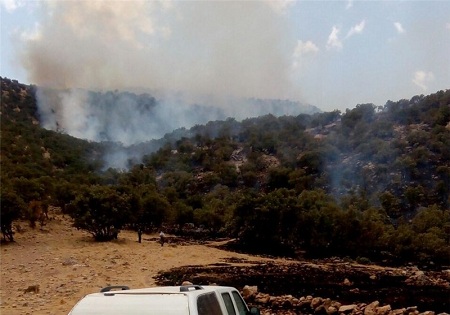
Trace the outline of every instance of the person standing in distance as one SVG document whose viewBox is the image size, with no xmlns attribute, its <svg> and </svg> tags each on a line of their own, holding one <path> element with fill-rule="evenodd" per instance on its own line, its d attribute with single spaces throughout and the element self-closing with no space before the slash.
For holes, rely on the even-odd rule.
<svg viewBox="0 0 450 315">
<path fill-rule="evenodd" d="M 165 235 L 162 230 L 159 235 L 160 239 L 160 243 L 162 247 L 163 246 L 165 242 Z"/>
</svg>

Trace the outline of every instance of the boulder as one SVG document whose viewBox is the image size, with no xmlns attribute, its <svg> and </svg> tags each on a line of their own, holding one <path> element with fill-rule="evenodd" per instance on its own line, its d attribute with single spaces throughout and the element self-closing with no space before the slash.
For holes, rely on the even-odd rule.
<svg viewBox="0 0 450 315">
<path fill-rule="evenodd" d="M 376 314 L 379 315 L 388 315 L 392 309 L 390 305 L 387 305 L 379 307 L 376 309 Z"/>
<path fill-rule="evenodd" d="M 285 296 L 282 302 L 282 307 L 288 309 L 293 307 L 292 299 L 290 299 L 286 297 Z"/>
<path fill-rule="evenodd" d="M 404 308 L 400 309 L 397 309 L 393 310 L 388 314 L 391 315 L 401 315 L 405 314 L 406 309 Z"/>
<path fill-rule="evenodd" d="M 345 278 L 343 282 L 343 285 L 348 286 L 352 286 L 353 284 L 349 279 Z"/>
<path fill-rule="evenodd" d="M 315 309 L 323 303 L 323 299 L 320 297 L 316 297 L 312 299 L 310 306 L 313 309 Z"/>
<path fill-rule="evenodd" d="M 334 306 L 329 306 L 326 310 L 327 314 L 330 315 L 336 314 L 338 312 L 338 308 L 337 308 Z"/>
<path fill-rule="evenodd" d="M 364 315 L 375 315 L 376 313 L 376 309 L 379 305 L 380 304 L 379 301 L 374 301 L 366 306 L 364 310 Z"/>
<path fill-rule="evenodd" d="M 242 293 L 244 299 L 254 298 L 258 292 L 258 287 L 256 286 L 251 286 L 245 285 L 247 286 L 244 286 Z"/>
<path fill-rule="evenodd" d="M 269 294 L 259 293 L 255 296 L 254 302 L 257 303 L 265 305 L 269 303 L 270 299 L 270 295 Z"/>
<path fill-rule="evenodd" d="M 311 306 L 311 301 L 310 301 L 306 299 L 299 299 L 298 305 L 297 303 L 298 308 L 303 309 L 309 308 L 310 304 Z"/>
<path fill-rule="evenodd" d="M 326 307 L 322 304 L 320 305 L 316 308 L 314 310 L 314 314 L 319 315 L 323 314 L 327 315 L 327 311 Z"/>
<path fill-rule="evenodd" d="M 357 307 L 357 305 L 356 304 L 353 304 L 349 305 L 343 305 L 338 309 L 339 313 L 345 313 L 347 314 L 353 312 Z"/>
</svg>

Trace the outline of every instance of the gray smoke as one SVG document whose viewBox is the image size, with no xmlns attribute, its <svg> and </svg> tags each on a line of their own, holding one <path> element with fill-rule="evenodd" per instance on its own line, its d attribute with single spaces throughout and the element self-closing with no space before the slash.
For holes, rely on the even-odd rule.
<svg viewBox="0 0 450 315">
<path fill-rule="evenodd" d="M 22 62 L 28 72 L 30 81 L 42 88 L 38 94 L 39 109 L 42 123 L 45 128 L 63 131 L 76 137 L 97 141 L 108 140 L 120 142 L 127 145 L 160 137 L 174 129 L 228 117 L 245 118 L 259 115 L 264 112 L 255 112 L 255 107 L 245 107 L 241 99 L 250 97 L 299 99 L 290 82 L 291 56 L 295 43 L 279 10 L 281 1 L 158 1 L 134 0 L 130 1 L 54 1 L 42 2 L 43 14 L 38 34 L 24 43 Z M 151 92 L 156 98 L 150 114 L 134 95 L 100 92 L 117 90 Z M 218 109 L 202 115 L 200 109 L 204 104 L 213 105 Z M 87 91 L 97 91 L 101 96 Z"/>
<path fill-rule="evenodd" d="M 40 86 L 112 90 L 116 89 L 149 88 L 165 91 L 184 91 L 206 95 L 226 95 L 269 98 L 292 97 L 292 88 L 289 81 L 291 56 L 288 52 L 293 51 L 295 43 L 289 35 L 289 31 L 282 14 L 277 13 L 268 1 L 193 1 L 163 2 L 134 0 L 130 1 L 62 1 L 42 2 L 47 6 L 46 15 L 42 17 L 39 34 L 27 41 L 22 60 L 29 74 L 30 81 Z"/>
</svg>

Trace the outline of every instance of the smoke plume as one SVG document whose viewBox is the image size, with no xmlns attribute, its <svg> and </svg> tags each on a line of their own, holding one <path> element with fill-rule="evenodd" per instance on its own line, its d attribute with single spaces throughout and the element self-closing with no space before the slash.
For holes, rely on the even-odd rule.
<svg viewBox="0 0 450 315">
<path fill-rule="evenodd" d="M 282 7 L 273 1 L 161 1 L 134 0 L 130 1 L 52 1 L 42 2 L 42 17 L 37 35 L 26 39 L 21 60 L 29 75 L 29 81 L 42 88 L 38 95 L 39 108 L 43 127 L 55 130 L 62 130 L 74 136 L 97 141 L 107 139 L 128 145 L 158 137 L 178 127 L 188 127 L 207 119 L 212 120 L 232 116 L 243 118 L 260 114 L 248 112 L 237 99 L 253 97 L 278 99 L 282 98 L 299 99 L 290 82 L 291 67 L 290 52 L 295 44 L 283 17 Z M 158 98 L 151 116 L 144 115 L 139 101 L 132 97 L 120 96 L 106 93 L 114 90 L 147 92 Z M 201 117 L 185 104 L 206 104 L 218 106 L 216 117 Z M 89 91 L 95 91 L 107 97 L 97 98 Z"/>
<path fill-rule="evenodd" d="M 281 51 L 291 43 L 287 39 L 288 30 L 281 15 L 268 2 L 250 1 L 193 1 L 163 2 L 134 0 L 130 1 L 55 1 L 42 3 L 46 6 L 38 35 L 27 41 L 22 61 L 29 74 L 30 81 L 40 86 L 49 86 L 59 88 L 113 89 L 144 88 L 175 91 L 187 91 L 200 94 L 214 94 L 251 97 L 274 98 L 285 96 L 290 92 L 289 75 L 290 57 Z"/>
</svg>

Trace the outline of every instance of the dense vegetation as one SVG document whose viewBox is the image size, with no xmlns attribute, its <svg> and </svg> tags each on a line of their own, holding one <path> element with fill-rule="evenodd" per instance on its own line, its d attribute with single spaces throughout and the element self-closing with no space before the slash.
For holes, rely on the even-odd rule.
<svg viewBox="0 0 450 315">
<path fill-rule="evenodd" d="M 304 254 L 308 256 L 350 256 L 362 262 L 371 260 L 398 263 L 412 261 L 442 265 L 450 262 L 450 89 L 427 96 L 415 96 L 409 100 L 389 101 L 381 108 L 371 104 L 360 104 L 344 113 L 337 111 L 306 115 L 276 117 L 268 115 L 239 122 L 231 118 L 196 126 L 188 130 L 180 129 L 165 137 L 157 151 L 144 157 L 140 164 L 134 164 L 126 171 L 104 168 L 101 158 L 107 144 L 89 142 L 39 128 L 35 97 L 36 88 L 3 78 L 1 84 L 2 99 L 1 150 L 1 229 L 5 238 L 13 240 L 13 222 L 19 218 L 44 224 L 46 209 L 50 206 L 60 207 L 73 217 L 75 226 L 88 231 L 98 240 L 111 240 L 124 228 L 150 230 L 164 226 L 180 233 L 187 222 L 200 228 L 204 235 L 236 237 L 238 246 L 249 250 L 277 254 Z"/>
</svg>

